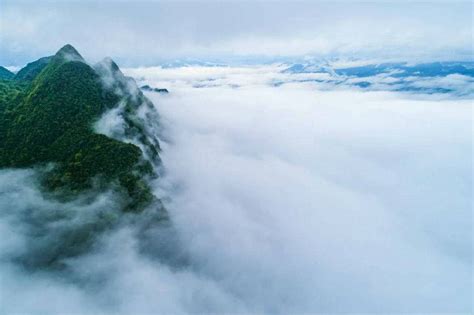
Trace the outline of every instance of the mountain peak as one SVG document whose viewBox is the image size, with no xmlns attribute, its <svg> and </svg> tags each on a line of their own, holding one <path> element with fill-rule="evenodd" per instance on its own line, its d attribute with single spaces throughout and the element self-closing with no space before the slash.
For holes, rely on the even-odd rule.
<svg viewBox="0 0 474 315">
<path fill-rule="evenodd" d="M 103 59 L 103 62 L 107 63 L 112 71 L 116 72 L 118 72 L 116 71 L 121 72 L 118 66 L 110 57 L 107 57 Z"/>
<path fill-rule="evenodd" d="M 82 61 L 84 60 L 82 56 L 79 53 L 72 45 L 68 44 L 67 44 L 62 47 L 62 48 L 58 50 L 55 56 L 57 56 L 70 60 L 77 60 Z"/>
<path fill-rule="evenodd" d="M 112 83 L 116 84 L 125 80 L 125 77 L 118 66 L 110 57 L 106 57 L 101 61 L 94 66 L 95 70 L 100 74 L 103 80 L 105 79 L 104 83 L 107 85 Z"/>
</svg>

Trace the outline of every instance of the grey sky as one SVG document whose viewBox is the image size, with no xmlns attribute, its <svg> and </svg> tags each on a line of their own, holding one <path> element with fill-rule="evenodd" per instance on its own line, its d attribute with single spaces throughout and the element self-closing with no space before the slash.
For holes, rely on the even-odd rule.
<svg viewBox="0 0 474 315">
<path fill-rule="evenodd" d="M 151 64 L 167 59 L 190 57 L 206 59 L 225 58 L 232 56 L 259 56 L 264 57 L 287 56 L 341 56 L 353 58 L 394 58 L 467 59 L 472 52 L 472 2 L 379 2 L 375 3 L 347 1 L 327 2 L 310 1 L 302 2 L 253 2 L 205 1 L 179 2 L 148 1 L 144 2 L 118 1 L 2 1 L 0 21 L 1 30 L 0 63 L 4 65 L 21 65 L 28 61 L 54 52 L 65 43 L 73 43 L 89 60 L 95 60 L 107 55 L 129 66 Z"/>
</svg>

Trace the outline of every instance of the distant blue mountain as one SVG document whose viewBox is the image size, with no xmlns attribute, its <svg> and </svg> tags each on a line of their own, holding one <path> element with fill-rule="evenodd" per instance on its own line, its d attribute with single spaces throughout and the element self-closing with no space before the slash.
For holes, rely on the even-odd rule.
<svg viewBox="0 0 474 315">
<path fill-rule="evenodd" d="M 328 64 L 315 64 L 311 63 L 307 64 L 297 63 L 290 66 L 282 71 L 286 73 L 329 73 L 333 72 L 339 75 L 361 77 L 366 77 L 386 73 L 394 73 L 391 75 L 395 77 L 414 76 L 430 77 L 433 76 L 446 76 L 450 74 L 459 74 L 474 77 L 474 62 L 435 62 L 431 63 L 424 63 L 411 65 L 407 63 L 391 63 L 373 64 L 362 66 L 339 68 L 332 69 Z"/>
<path fill-rule="evenodd" d="M 459 96 L 467 96 L 474 95 L 474 62 L 454 62 L 439 62 L 412 64 L 406 63 L 390 63 L 372 64 L 361 66 L 338 68 L 331 67 L 327 62 L 297 63 L 290 65 L 281 72 L 284 73 L 295 74 L 304 73 L 326 73 L 330 75 L 327 79 L 318 79 L 299 78 L 295 77 L 295 81 L 302 82 L 302 81 L 319 83 L 323 82 L 338 85 L 343 84 L 352 86 L 358 88 L 370 90 L 384 90 L 430 94 L 440 93 L 444 94 L 449 93 Z M 280 85 L 286 82 L 275 82 L 275 85 Z M 446 78 L 451 75 L 459 75 L 451 77 Z"/>
<path fill-rule="evenodd" d="M 396 77 L 416 76 L 425 77 L 446 76 L 452 74 L 459 74 L 474 77 L 474 62 L 436 62 L 432 63 L 427 63 L 411 65 L 404 63 L 387 63 L 375 65 L 370 65 L 355 67 L 334 69 L 335 72 L 340 75 L 362 77 L 366 77 L 386 73 L 394 72 L 391 76 Z"/>
<path fill-rule="evenodd" d="M 198 59 L 185 58 L 185 59 L 170 61 L 172 62 L 161 63 L 161 67 L 164 68 L 170 68 L 189 67 L 193 66 L 212 67 L 221 67 L 226 66 L 225 64 L 214 62 L 198 60 Z"/>
<path fill-rule="evenodd" d="M 312 63 L 306 64 L 296 63 L 287 68 L 287 69 L 283 70 L 283 73 L 333 73 L 333 70 L 325 63 L 318 64 Z"/>
</svg>

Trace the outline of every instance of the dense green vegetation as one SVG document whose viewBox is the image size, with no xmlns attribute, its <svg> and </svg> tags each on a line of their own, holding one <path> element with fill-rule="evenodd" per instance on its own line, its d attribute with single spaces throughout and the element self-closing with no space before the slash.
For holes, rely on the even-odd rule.
<svg viewBox="0 0 474 315">
<path fill-rule="evenodd" d="M 107 189 L 114 185 L 127 196 L 124 207 L 127 210 L 140 210 L 154 198 L 143 177 L 152 175 L 152 168 L 149 162 L 144 159 L 141 150 L 133 144 L 125 143 L 93 132 L 92 125 L 104 112 L 118 104 L 127 92 L 123 91 L 119 95 L 112 89 L 105 88 L 96 70 L 85 63 L 82 58 L 72 46 L 66 45 L 55 56 L 44 58 L 29 64 L 16 75 L 13 80 L 0 80 L 0 167 L 28 167 L 52 163 L 56 166 L 44 174 L 43 184 L 46 189 L 64 196 L 91 189 Z M 138 105 L 132 103 L 135 98 L 128 96 L 129 111 Z M 129 126 L 137 132 L 141 132 L 136 126 Z"/>
<path fill-rule="evenodd" d="M 5 79 L 0 79 L 0 111 L 5 108 L 6 108 L 7 104 L 11 103 L 13 99 L 24 90 L 27 85 L 23 82 L 19 82 L 11 80 Z"/>
</svg>

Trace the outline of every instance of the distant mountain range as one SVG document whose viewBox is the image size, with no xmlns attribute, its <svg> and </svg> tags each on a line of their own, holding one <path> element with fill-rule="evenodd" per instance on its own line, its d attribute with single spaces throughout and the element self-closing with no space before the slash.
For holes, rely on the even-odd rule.
<svg viewBox="0 0 474 315">
<path fill-rule="evenodd" d="M 295 80 L 300 81 L 322 83 L 330 83 L 338 85 L 349 85 L 357 88 L 375 90 L 386 90 L 406 92 L 414 92 L 430 94 L 440 93 L 443 94 L 450 93 L 459 96 L 469 96 L 474 95 L 474 62 L 438 62 L 414 64 L 406 63 L 392 63 L 370 64 L 361 66 L 345 67 L 334 66 L 329 62 L 309 62 L 307 63 L 300 63 L 290 64 L 281 72 L 295 75 Z M 311 75 L 324 74 L 327 76 L 315 78 L 307 77 L 301 79 L 297 78 L 302 74 Z M 280 85 L 286 83 L 277 81 L 274 85 Z"/>
<path fill-rule="evenodd" d="M 446 76 L 452 74 L 459 74 L 474 77 L 474 62 L 434 62 L 432 63 L 411 64 L 407 63 L 393 63 L 371 64 L 362 66 L 346 67 L 332 67 L 328 64 L 316 64 L 312 63 L 304 64 L 294 64 L 284 70 L 284 72 L 291 73 L 303 73 L 326 72 L 333 72 L 340 75 L 363 77 L 373 76 L 378 74 L 391 73 L 396 77 L 413 76 L 431 77 L 436 76 Z"/>
</svg>

